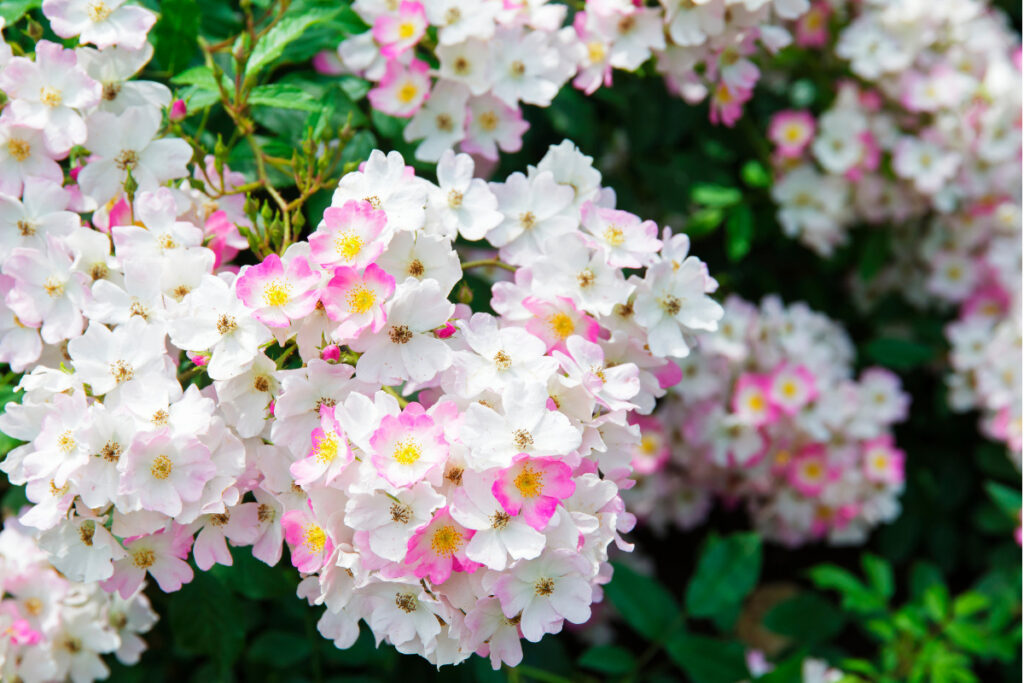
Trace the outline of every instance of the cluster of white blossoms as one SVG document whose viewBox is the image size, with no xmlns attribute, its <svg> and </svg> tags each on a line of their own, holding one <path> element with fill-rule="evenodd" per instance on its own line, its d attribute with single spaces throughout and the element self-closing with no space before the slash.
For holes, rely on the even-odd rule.
<svg viewBox="0 0 1024 683">
<path fill-rule="evenodd" d="M 646 476 L 625 496 L 629 509 L 658 531 L 672 525 L 690 528 L 704 520 L 716 496 L 727 506 L 745 505 L 756 528 L 768 538 L 791 546 L 823 539 L 834 544 L 861 543 L 873 527 L 896 517 L 904 481 L 904 454 L 894 444 L 890 426 L 906 417 L 909 400 L 895 375 L 878 367 L 865 370 L 857 380 L 852 377 L 853 346 L 839 325 L 801 304 L 785 306 L 777 298 L 767 297 L 759 307 L 735 297 L 728 298 L 718 332 L 699 335 L 700 352 L 681 361 L 682 379 L 653 415 L 633 418 L 641 430 L 641 444 L 634 452 L 634 470 Z"/>
<path fill-rule="evenodd" d="M 848 23 L 841 29 L 834 50 L 860 79 L 862 84 L 840 83 L 835 103 L 817 119 L 806 111 L 783 111 L 773 120 L 769 136 L 775 144 L 779 177 L 773 190 L 784 230 L 825 255 L 846 239 L 848 229 L 866 222 L 873 230 L 892 224 L 893 261 L 860 293 L 867 299 L 892 290 L 918 305 L 959 305 L 959 321 L 949 328 L 954 373 L 949 378 L 952 405 L 959 409 L 981 408 L 985 433 L 1007 444 L 1016 461 L 1020 458 L 1021 410 L 1020 375 L 1021 235 L 1021 48 L 1018 35 L 1008 27 L 1004 16 L 976 0 L 933 2 L 901 0 L 852 4 L 838 9 Z"/>
<path fill-rule="evenodd" d="M 810 0 L 665 0 L 655 8 L 627 0 L 588 0 L 566 26 L 569 7 L 558 3 L 491 0 L 357 0 L 352 7 L 371 29 L 342 41 L 336 52 L 322 52 L 313 63 L 326 73 L 355 73 L 375 83 L 368 96 L 374 109 L 410 120 L 403 133 L 408 141 L 419 141 L 416 158 L 435 162 L 443 152 L 457 145 L 465 152 L 496 160 L 499 151 L 517 152 L 528 124 L 522 119 L 521 104 L 547 107 L 567 81 L 588 94 L 612 82 L 612 69 L 635 71 L 651 59 L 672 92 L 695 104 L 711 94 L 711 120 L 731 125 L 739 117 L 761 73 L 751 59 L 760 44 L 774 51 L 792 42 L 792 34 L 781 24 L 809 14 Z M 814 41 L 818 28 L 797 27 L 798 39 Z M 816 27 L 823 25 L 824 15 L 816 11 Z"/>
<path fill-rule="evenodd" d="M 157 619 L 144 594 L 139 590 L 125 598 L 104 592 L 96 583 L 73 582 L 49 565 L 48 553 L 39 548 L 31 532 L 13 520 L 8 520 L 0 534 L 0 680 L 33 683 L 67 680 L 84 683 L 108 677 L 109 671 L 102 655 L 113 654 L 124 664 L 135 664 L 147 646 L 139 634 L 149 631 Z"/>
<path fill-rule="evenodd" d="M 702 262 L 688 254 L 688 241 L 618 209 L 590 161 L 567 142 L 553 147 L 538 165 L 496 184 L 473 178 L 473 160 L 447 151 L 437 168 L 437 184 L 415 177 L 397 152 L 374 152 L 362 170 L 343 177 L 322 222 L 306 240 L 241 271 L 235 280 L 211 278 L 187 297 L 189 336 L 172 331 L 171 339 L 181 347 L 210 354 L 208 366 L 223 410 L 237 412 L 234 429 L 254 443 L 254 493 L 280 520 L 293 562 L 305 576 L 299 594 L 327 608 L 318 626 L 341 648 L 354 642 L 362 619 L 380 640 L 441 665 L 462 661 L 477 651 L 497 666 L 521 661 L 521 637 L 532 641 L 561 630 L 564 621 L 583 623 L 611 574 L 606 547 L 634 524 L 618 493 L 629 484 L 631 452 L 641 437 L 627 416 L 649 411 L 680 374 L 673 358 L 686 357 L 694 332 L 714 329 L 723 309 L 706 295 L 716 287 Z M 448 301 L 466 269 L 502 266 L 515 276 L 492 285 L 489 314 Z M 251 324 L 299 353 L 296 367 L 270 359 L 257 345 L 264 335 L 242 350 L 223 329 Z M 500 257 L 460 263 L 455 238 L 489 241 Z"/>
</svg>

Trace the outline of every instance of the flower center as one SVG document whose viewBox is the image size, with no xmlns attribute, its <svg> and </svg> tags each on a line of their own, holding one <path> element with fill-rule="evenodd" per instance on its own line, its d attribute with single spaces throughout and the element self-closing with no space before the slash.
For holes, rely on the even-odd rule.
<svg viewBox="0 0 1024 683">
<path fill-rule="evenodd" d="M 395 461 L 402 465 L 411 465 L 417 462 L 422 456 L 422 449 L 418 441 L 410 438 L 399 441 L 395 444 L 392 456 Z"/>
<path fill-rule="evenodd" d="M 765 401 L 763 396 L 759 394 L 755 394 L 750 396 L 747 402 L 750 410 L 754 412 L 762 412 L 765 407 Z"/>
<path fill-rule="evenodd" d="M 406 325 L 400 325 L 398 326 L 392 326 L 389 331 L 389 337 L 391 341 L 396 344 L 404 344 L 409 342 L 412 338 L 413 334 Z"/>
<path fill-rule="evenodd" d="M 493 359 L 497 368 L 501 370 L 508 370 L 511 366 L 511 359 L 505 351 L 499 350 L 495 355 Z"/>
<path fill-rule="evenodd" d="M 325 531 L 319 526 L 314 524 L 309 526 L 305 529 L 303 544 L 309 549 L 311 553 L 322 553 L 325 547 L 327 538 Z"/>
<path fill-rule="evenodd" d="M 534 227 L 536 223 L 536 219 L 535 215 L 531 212 L 524 212 L 519 215 L 519 220 L 523 229 L 526 230 L 530 230 Z"/>
<path fill-rule="evenodd" d="M 109 365 L 110 372 L 118 384 L 131 380 L 134 376 L 134 371 L 131 365 L 123 360 L 117 360 Z"/>
<path fill-rule="evenodd" d="M 319 440 L 315 447 L 315 459 L 322 464 L 326 465 L 332 462 L 337 456 L 339 448 L 339 444 L 336 434 L 329 433 Z"/>
<path fill-rule="evenodd" d="M 136 152 L 132 150 L 122 150 L 115 158 L 115 165 L 121 170 L 127 170 L 133 168 L 138 162 L 138 156 Z"/>
<path fill-rule="evenodd" d="M 791 381 L 787 381 L 782 384 L 781 390 L 783 395 L 788 398 L 794 398 L 797 394 L 797 387 L 795 382 Z"/>
<path fill-rule="evenodd" d="M 560 340 L 564 340 L 574 332 L 575 325 L 570 317 L 565 312 L 557 312 L 549 317 L 547 321 L 554 335 Z"/>
<path fill-rule="evenodd" d="M 406 40 L 413 37 L 416 32 L 416 28 L 414 24 L 410 22 L 402 22 L 398 28 L 398 35 L 401 40 Z"/>
<path fill-rule="evenodd" d="M 58 107 L 62 102 L 62 94 L 60 90 L 49 86 L 43 86 L 40 91 L 40 100 L 49 107 Z"/>
<path fill-rule="evenodd" d="M 505 528 L 509 524 L 511 517 L 506 513 L 502 511 L 496 511 L 491 517 L 492 528 L 498 530 Z"/>
<path fill-rule="evenodd" d="M 30 237 L 36 233 L 36 227 L 34 223 L 26 220 L 19 220 L 16 224 L 19 234 L 24 237 Z"/>
<path fill-rule="evenodd" d="M 71 431 L 67 430 L 60 435 L 57 442 L 58 448 L 66 454 L 70 454 L 75 449 L 77 445 Z"/>
<path fill-rule="evenodd" d="M 264 300 L 267 306 L 282 306 L 287 304 L 290 300 L 291 285 L 287 282 L 280 279 L 275 279 L 268 284 L 264 290 Z"/>
<path fill-rule="evenodd" d="M 99 22 L 103 21 L 109 17 L 113 10 L 100 0 L 95 0 L 88 4 L 87 12 L 90 20 L 93 22 Z"/>
<path fill-rule="evenodd" d="M 580 288 L 587 288 L 594 284 L 595 276 L 592 270 L 588 269 L 582 271 L 577 274 L 577 281 Z"/>
<path fill-rule="evenodd" d="M 681 304 L 680 299 L 672 295 L 667 295 L 659 301 L 662 308 L 668 315 L 675 316 L 681 309 Z"/>
<path fill-rule="evenodd" d="M 480 114 L 479 119 L 479 125 L 480 129 L 486 132 L 490 132 L 495 130 L 499 122 L 498 116 L 492 111 L 487 111 Z"/>
<path fill-rule="evenodd" d="M 347 300 L 349 311 L 354 314 L 364 314 L 372 308 L 376 301 L 376 295 L 373 290 L 363 285 L 357 285 L 347 293 Z"/>
<path fill-rule="evenodd" d="M 123 449 L 121 445 L 115 441 L 108 441 L 101 449 L 98 456 L 103 458 L 107 462 L 117 462 L 123 451 Z"/>
<path fill-rule="evenodd" d="M 615 225 L 611 225 L 604 231 L 603 236 L 607 244 L 614 247 L 622 245 L 625 241 L 622 229 Z"/>
<path fill-rule="evenodd" d="M 406 524 L 411 520 L 412 510 L 408 505 L 396 502 L 391 505 L 390 512 L 392 521 L 397 523 Z"/>
<path fill-rule="evenodd" d="M 397 99 L 404 104 L 408 104 L 415 99 L 419 91 L 415 84 L 408 82 L 399 88 L 396 94 Z"/>
<path fill-rule="evenodd" d="M 159 480 L 164 480 L 168 478 L 172 471 L 173 467 L 171 459 L 166 454 L 161 454 L 154 459 L 151 465 L 151 473 L 153 477 Z"/>
<path fill-rule="evenodd" d="M 603 43 L 595 40 L 588 43 L 587 46 L 588 58 L 591 64 L 599 63 L 604 61 L 606 54 L 606 49 Z"/>
<path fill-rule="evenodd" d="M 259 392 L 268 392 L 271 387 L 270 379 L 264 375 L 259 375 L 254 378 L 253 383 L 253 388 Z"/>
<path fill-rule="evenodd" d="M 148 569 L 155 563 L 156 557 L 154 551 L 150 549 L 141 549 L 132 552 L 132 561 L 134 566 L 140 569 Z"/>
<path fill-rule="evenodd" d="M 51 276 L 44 283 L 43 287 L 47 294 L 52 298 L 58 298 L 64 294 L 65 287 L 63 282 L 55 276 Z"/>
<path fill-rule="evenodd" d="M 641 438 L 640 449 L 643 454 L 649 456 L 653 456 L 658 450 L 658 442 L 653 436 L 645 436 Z"/>
<path fill-rule="evenodd" d="M 432 549 L 436 555 L 450 557 L 454 555 L 462 546 L 464 542 L 464 538 L 461 532 L 452 525 L 444 525 L 437 528 L 433 533 L 431 539 L 431 545 Z"/>
<path fill-rule="evenodd" d="M 523 467 L 522 471 L 516 476 L 513 482 L 520 495 L 524 498 L 534 498 L 540 495 L 543 489 L 543 474 L 527 465 Z"/>
<path fill-rule="evenodd" d="M 31 145 L 25 140 L 17 138 L 10 138 L 7 143 L 7 150 L 9 155 L 19 162 L 25 161 L 30 156 L 31 150 Z"/>
<path fill-rule="evenodd" d="M 336 251 L 345 261 L 352 261 L 360 252 L 364 244 L 362 237 L 352 232 L 344 232 L 336 235 L 334 242 Z"/>
<path fill-rule="evenodd" d="M 85 546 L 90 547 L 93 545 L 93 540 L 95 532 L 95 522 L 92 520 L 85 520 L 79 528 L 80 539 Z"/>
<path fill-rule="evenodd" d="M 450 208 L 454 209 L 458 208 L 462 205 L 463 199 L 463 194 L 453 189 L 449 191 L 448 198 L 448 203 Z"/>
<path fill-rule="evenodd" d="M 533 444 L 534 440 L 531 434 L 527 430 L 521 429 L 517 429 L 514 433 L 514 443 L 520 450 L 524 450 Z"/>
<path fill-rule="evenodd" d="M 551 594 L 554 590 L 554 581 L 550 578 L 540 578 L 535 584 L 535 593 L 539 596 L 546 596 Z"/>
<path fill-rule="evenodd" d="M 418 601 L 414 595 L 410 593 L 397 593 L 395 597 L 395 603 L 398 608 L 407 613 L 410 613 L 416 610 L 418 605 Z"/>
<path fill-rule="evenodd" d="M 233 316 L 226 314 L 222 314 L 217 321 L 217 330 L 219 334 L 224 335 L 232 332 L 237 329 L 237 324 L 236 320 Z"/>
<path fill-rule="evenodd" d="M 425 270 L 423 263 L 418 259 L 413 259 L 409 264 L 407 271 L 409 275 L 414 277 L 419 278 L 424 274 Z"/>
</svg>

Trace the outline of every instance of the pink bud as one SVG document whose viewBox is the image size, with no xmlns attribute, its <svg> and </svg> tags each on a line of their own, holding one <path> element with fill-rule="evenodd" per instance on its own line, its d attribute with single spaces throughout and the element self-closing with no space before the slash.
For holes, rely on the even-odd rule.
<svg viewBox="0 0 1024 683">
<path fill-rule="evenodd" d="M 435 336 L 442 339 L 450 338 L 457 331 L 454 325 L 450 320 L 446 324 L 434 330 Z"/>
<path fill-rule="evenodd" d="M 323 348 L 321 352 L 321 358 L 326 361 L 331 362 L 336 362 L 340 360 L 340 347 L 337 345 L 330 345 Z"/>
<path fill-rule="evenodd" d="M 187 352 L 186 355 L 193 364 L 200 367 L 205 367 L 209 363 L 210 357 L 209 353 L 199 352 Z"/>
<path fill-rule="evenodd" d="M 169 113 L 169 121 L 176 122 L 183 120 L 187 114 L 187 107 L 183 99 L 177 99 L 171 105 Z"/>
</svg>

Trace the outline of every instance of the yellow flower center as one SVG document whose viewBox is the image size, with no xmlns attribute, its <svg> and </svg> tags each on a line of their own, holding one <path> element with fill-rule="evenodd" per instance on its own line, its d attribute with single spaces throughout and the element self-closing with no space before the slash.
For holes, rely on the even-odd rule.
<svg viewBox="0 0 1024 683">
<path fill-rule="evenodd" d="M 431 547 L 435 554 L 439 556 L 452 556 L 461 548 L 464 542 L 464 538 L 461 532 L 452 525 L 444 525 L 435 529 L 431 537 Z"/>
<path fill-rule="evenodd" d="M 791 380 L 787 380 L 782 384 L 781 389 L 782 394 L 787 398 L 792 398 L 796 396 L 798 392 L 797 384 Z"/>
<path fill-rule="evenodd" d="M 498 116 L 492 111 L 487 111 L 479 114 L 479 126 L 482 131 L 489 132 L 495 130 L 499 122 Z"/>
<path fill-rule="evenodd" d="M 350 232 L 338 233 L 335 238 L 334 243 L 336 252 L 346 261 L 352 261 L 360 252 L 364 244 L 363 239 L 358 235 Z"/>
<path fill-rule="evenodd" d="M 290 295 L 291 285 L 285 281 L 277 279 L 270 282 L 264 289 L 264 300 L 267 306 L 282 306 L 287 304 L 290 300 Z"/>
<path fill-rule="evenodd" d="M 417 462 L 422 455 L 422 450 L 420 444 L 416 441 L 412 439 L 405 439 L 396 443 L 394 447 L 392 456 L 395 461 L 402 465 L 411 465 Z"/>
<path fill-rule="evenodd" d="M 132 554 L 132 561 L 135 567 L 142 569 L 147 569 L 155 563 L 156 556 L 153 550 L 147 548 L 133 551 Z"/>
<path fill-rule="evenodd" d="M 540 495 L 543 489 L 543 474 L 526 465 L 512 482 L 523 498 L 534 498 Z"/>
<path fill-rule="evenodd" d="M 358 314 L 363 314 L 370 310 L 376 302 L 376 295 L 373 290 L 363 285 L 358 285 L 348 291 L 347 298 L 348 308 L 351 313 Z"/>
<path fill-rule="evenodd" d="M 327 538 L 323 529 L 317 525 L 313 524 L 305 527 L 303 545 L 312 553 L 322 553 L 325 547 Z"/>
<path fill-rule="evenodd" d="M 549 317 L 547 321 L 554 335 L 561 340 L 565 339 L 573 333 L 575 329 L 575 325 L 571 318 L 564 312 L 557 312 Z"/>
<path fill-rule="evenodd" d="M 592 41 L 587 44 L 588 58 L 591 64 L 599 63 L 605 60 L 606 53 L 606 49 L 603 43 L 599 41 Z"/>
<path fill-rule="evenodd" d="M 622 245 L 625 241 L 623 231 L 617 225 L 611 225 L 604 232 L 603 236 L 607 244 L 614 247 Z"/>
<path fill-rule="evenodd" d="M 820 463 L 814 462 L 806 464 L 803 468 L 804 475 L 813 480 L 818 479 L 823 475 L 823 469 Z"/>
<path fill-rule="evenodd" d="M 339 448 L 339 442 L 336 434 L 332 433 L 328 433 L 316 444 L 314 456 L 318 462 L 325 465 L 331 463 L 337 456 Z"/>
<path fill-rule="evenodd" d="M 35 597 L 31 597 L 26 600 L 24 604 L 27 612 L 33 616 L 38 616 L 42 613 L 44 605 L 41 599 Z"/>
<path fill-rule="evenodd" d="M 70 430 L 69 430 L 62 433 L 58 440 L 57 444 L 60 450 L 66 454 L 70 454 L 75 449 L 77 444 Z"/>
<path fill-rule="evenodd" d="M 399 101 L 405 104 L 409 104 L 415 99 L 418 94 L 419 90 L 416 85 L 410 82 L 407 82 L 398 89 L 396 96 Z"/>
<path fill-rule="evenodd" d="M 754 412 L 761 412 L 764 410 L 766 403 L 764 397 L 760 394 L 754 394 L 749 397 L 747 402 L 750 410 Z"/>
<path fill-rule="evenodd" d="M 31 145 L 25 140 L 18 138 L 10 138 L 7 143 L 7 150 L 9 155 L 19 162 L 25 161 L 29 156 L 31 152 Z"/>
<path fill-rule="evenodd" d="M 416 28 L 414 24 L 410 22 L 402 22 L 398 28 L 399 39 L 406 40 L 414 36 L 416 31 Z"/>
<path fill-rule="evenodd" d="M 171 459 L 167 455 L 161 454 L 154 459 L 151 465 L 151 473 L 153 477 L 159 480 L 165 480 L 170 476 L 173 466 Z"/>
<path fill-rule="evenodd" d="M 776 464 L 780 466 L 784 466 L 788 464 L 791 460 L 792 456 L 790 452 L 785 450 L 779 450 L 775 455 L 774 459 Z"/>
<path fill-rule="evenodd" d="M 100 0 L 95 0 L 89 3 L 87 10 L 88 15 L 91 21 L 95 22 L 99 22 L 103 21 L 109 17 L 113 10 Z"/>
<path fill-rule="evenodd" d="M 44 289 L 50 297 L 57 298 L 63 295 L 65 290 L 64 284 L 60 279 L 55 276 L 52 276 L 46 280 L 43 286 Z"/>
<path fill-rule="evenodd" d="M 40 91 L 40 100 L 49 107 L 58 107 L 62 102 L 62 95 L 61 91 L 50 86 L 43 86 Z"/>
<path fill-rule="evenodd" d="M 643 436 L 640 445 L 640 449 L 643 454 L 648 456 L 652 456 L 658 452 L 658 440 L 651 436 Z"/>
</svg>

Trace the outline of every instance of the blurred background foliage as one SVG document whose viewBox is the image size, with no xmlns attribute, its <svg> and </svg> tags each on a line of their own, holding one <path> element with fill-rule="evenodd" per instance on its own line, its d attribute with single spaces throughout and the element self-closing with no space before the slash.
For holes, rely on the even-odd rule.
<svg viewBox="0 0 1024 683">
<path fill-rule="evenodd" d="M 706 106 L 691 106 L 667 94 L 660 78 L 616 72 L 614 85 L 589 97 L 565 88 L 549 109 L 526 108 L 530 127 L 520 153 L 504 156 L 494 174 L 500 177 L 538 161 L 549 146 L 568 137 L 595 160 L 620 207 L 687 233 L 723 288 L 753 301 L 775 291 L 787 302 L 804 301 L 844 324 L 858 348 L 858 364 L 883 364 L 898 372 L 913 398 L 911 419 L 897 429 L 897 441 L 908 453 L 903 512 L 896 522 L 877 531 L 864 548 L 810 547 L 791 549 L 761 543 L 740 512 L 719 509 L 696 531 L 658 539 L 641 528 L 630 535 L 642 557 L 619 555 L 597 626 L 571 630 L 526 647 L 523 666 L 495 673 L 483 657 L 437 673 L 425 662 L 376 645 L 365 628 L 356 646 L 341 652 L 316 632 L 317 612 L 295 597 L 298 576 L 286 560 L 273 569 L 238 551 L 233 566 L 202 572 L 178 594 L 148 593 L 162 619 L 146 639 L 150 647 L 136 667 L 113 666 L 113 681 L 265 681 L 286 683 L 377 680 L 538 681 L 545 683 L 598 680 L 735 683 L 748 677 L 743 653 L 755 647 L 780 664 L 767 683 L 799 682 L 803 656 L 826 657 L 857 681 L 1003 682 L 1021 680 L 1021 553 L 1012 536 L 1019 523 L 1020 477 L 1000 447 L 978 436 L 976 415 L 950 413 L 941 376 L 947 348 L 941 330 L 950 312 L 917 310 L 893 295 L 865 312 L 850 303 L 849 277 L 871 277 L 890 256 L 885 229 L 858 229 L 850 242 L 825 261 L 780 233 L 771 200 L 765 131 L 772 112 L 788 107 L 826 108 L 843 66 L 791 48 L 774 61 L 788 79 L 765 79 L 734 129 L 710 125 Z M 322 143 L 345 137 L 335 176 L 362 160 L 375 147 L 400 150 L 410 161 L 412 148 L 402 139 L 402 121 L 369 110 L 366 83 L 354 77 L 325 77 L 310 70 L 309 58 L 363 27 L 346 2 L 301 0 L 288 6 L 289 32 L 267 47 L 257 85 L 247 96 L 258 142 L 267 153 L 289 160 L 305 139 L 322 155 Z M 193 111 L 184 128 L 208 149 L 221 148 L 231 168 L 252 174 L 255 159 L 217 98 L 216 85 L 203 69 L 200 40 L 212 45 L 238 34 L 244 15 L 232 0 L 145 0 L 163 15 L 153 32 L 157 56 L 142 77 L 170 82 Z M 38 0 L 3 0 L 6 36 L 28 48 L 42 35 Z M 331 192 L 320 188 L 304 204 L 304 225 L 316 225 Z M 23 491 L 2 481 L 4 514 L 13 514 L 25 501 Z M 272 180 L 289 200 L 301 192 L 287 173 L 278 172 Z M 16 374 L 2 376 L 0 405 L 15 399 Z M 998 3 L 1020 31 L 1021 5 L 1003 0 Z M 277 7 L 271 0 L 251 0 L 256 17 Z M 3 454 L 16 443 L 0 434 Z"/>
</svg>

